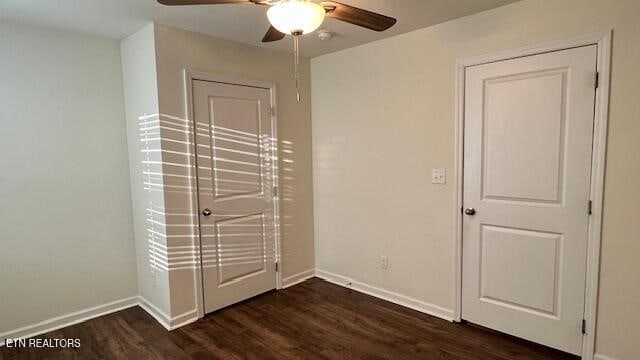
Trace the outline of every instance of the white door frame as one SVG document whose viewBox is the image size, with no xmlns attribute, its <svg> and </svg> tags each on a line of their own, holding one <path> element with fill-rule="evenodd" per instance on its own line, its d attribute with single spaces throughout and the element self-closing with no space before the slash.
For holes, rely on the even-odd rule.
<svg viewBox="0 0 640 360">
<path fill-rule="evenodd" d="M 455 294 L 454 321 L 462 321 L 462 272 L 463 218 L 461 210 L 463 206 L 464 132 L 465 76 L 467 67 L 516 58 L 591 45 L 597 45 L 597 70 L 599 74 L 599 85 L 596 92 L 590 198 L 592 202 L 592 214 L 589 220 L 588 246 L 585 303 L 586 334 L 583 335 L 582 359 L 590 360 L 594 358 L 600 259 L 604 185 L 609 105 L 611 46 L 612 30 L 568 40 L 561 41 L 466 59 L 457 61 L 456 81 L 455 170 L 456 201 L 455 216 L 455 266 L 454 271 L 456 284 L 454 288 Z"/>
<path fill-rule="evenodd" d="M 204 305 L 204 292 L 202 280 L 201 251 L 201 240 L 199 215 L 197 173 L 197 159 L 195 145 L 195 130 L 193 112 L 193 81 L 198 80 L 261 88 L 270 90 L 272 132 L 270 137 L 274 140 L 273 157 L 277 160 L 272 162 L 273 186 L 279 187 L 278 156 L 278 138 L 276 108 L 276 87 L 275 83 L 204 72 L 184 69 L 185 117 L 188 121 L 190 129 L 189 134 L 189 146 L 192 161 L 189 165 L 189 174 L 191 189 L 197 190 L 191 192 L 191 207 L 193 236 L 197 257 L 194 262 L 196 266 L 194 273 L 195 295 L 198 318 L 202 318 L 205 314 Z M 273 202 L 275 223 L 275 262 L 282 266 L 281 255 L 280 210 L 280 191 L 277 191 Z M 282 267 L 278 265 L 276 275 L 276 289 L 282 289 Z"/>
</svg>

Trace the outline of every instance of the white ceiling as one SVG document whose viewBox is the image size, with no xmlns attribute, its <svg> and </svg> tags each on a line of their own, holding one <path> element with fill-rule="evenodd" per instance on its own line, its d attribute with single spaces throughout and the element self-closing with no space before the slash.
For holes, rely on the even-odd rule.
<svg viewBox="0 0 640 360">
<path fill-rule="evenodd" d="M 7 20 L 35 25 L 76 31 L 119 39 L 126 37 L 152 21 L 218 37 L 273 49 L 290 52 L 293 43 L 287 39 L 266 45 L 260 42 L 269 25 L 266 16 L 266 7 L 253 5 L 214 5 L 170 7 L 160 5 L 154 0 L 0 0 L 0 21 Z M 518 1 L 519 0 L 340 0 L 344 3 L 377 12 L 397 18 L 399 22 L 390 30 L 380 33 L 361 28 L 332 19 L 327 19 L 321 28 L 335 32 L 335 36 L 330 42 L 323 42 L 313 35 L 305 36 L 302 45 L 303 56 L 313 57 L 436 24 Z"/>
</svg>

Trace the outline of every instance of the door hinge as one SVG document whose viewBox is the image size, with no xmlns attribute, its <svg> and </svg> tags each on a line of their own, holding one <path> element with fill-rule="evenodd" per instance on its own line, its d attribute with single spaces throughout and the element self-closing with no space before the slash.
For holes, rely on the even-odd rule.
<svg viewBox="0 0 640 360">
<path fill-rule="evenodd" d="M 279 264 L 277 261 L 275 264 L 275 271 L 278 272 L 279 270 Z"/>
<path fill-rule="evenodd" d="M 272 194 L 274 198 L 277 198 L 278 196 L 278 188 L 277 186 L 273 186 L 272 190 Z"/>
<path fill-rule="evenodd" d="M 581 326 L 581 330 L 582 334 L 586 334 L 586 320 L 584 319 L 583 318 Z"/>
<path fill-rule="evenodd" d="M 590 200 L 588 204 L 588 214 L 591 215 L 593 214 L 593 201 Z"/>
<path fill-rule="evenodd" d="M 271 116 L 275 116 L 276 112 L 275 107 L 272 107 L 270 108 Z"/>
<path fill-rule="evenodd" d="M 595 89 L 598 89 L 599 87 L 599 72 L 596 72 L 595 75 Z"/>
</svg>

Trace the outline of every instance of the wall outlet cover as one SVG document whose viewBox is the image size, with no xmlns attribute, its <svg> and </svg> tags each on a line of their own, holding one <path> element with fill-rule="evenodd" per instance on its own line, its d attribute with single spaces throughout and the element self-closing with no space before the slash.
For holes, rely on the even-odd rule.
<svg viewBox="0 0 640 360">
<path fill-rule="evenodd" d="M 385 270 L 388 269 L 388 257 L 383 255 L 384 256 L 380 256 L 380 267 Z"/>
<path fill-rule="evenodd" d="M 446 184 L 446 169 L 432 169 L 432 184 Z"/>
</svg>

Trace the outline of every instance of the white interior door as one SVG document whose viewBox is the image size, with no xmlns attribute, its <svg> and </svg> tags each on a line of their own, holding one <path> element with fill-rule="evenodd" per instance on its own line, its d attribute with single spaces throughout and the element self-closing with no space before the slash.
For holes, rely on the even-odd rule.
<svg viewBox="0 0 640 360">
<path fill-rule="evenodd" d="M 464 205 L 466 214 L 463 223 L 463 279 L 462 316 L 465 320 L 574 354 L 581 354 L 588 230 L 590 177 L 594 112 L 596 63 L 597 49 L 594 45 L 469 67 L 466 72 L 465 106 Z"/>
<path fill-rule="evenodd" d="M 272 193 L 274 178 L 273 174 L 274 146 L 272 134 L 271 93 L 269 89 L 205 81 L 193 80 L 193 107 L 196 126 L 196 146 L 202 256 L 204 304 L 205 312 L 210 312 L 276 288 L 274 198 Z"/>
</svg>

